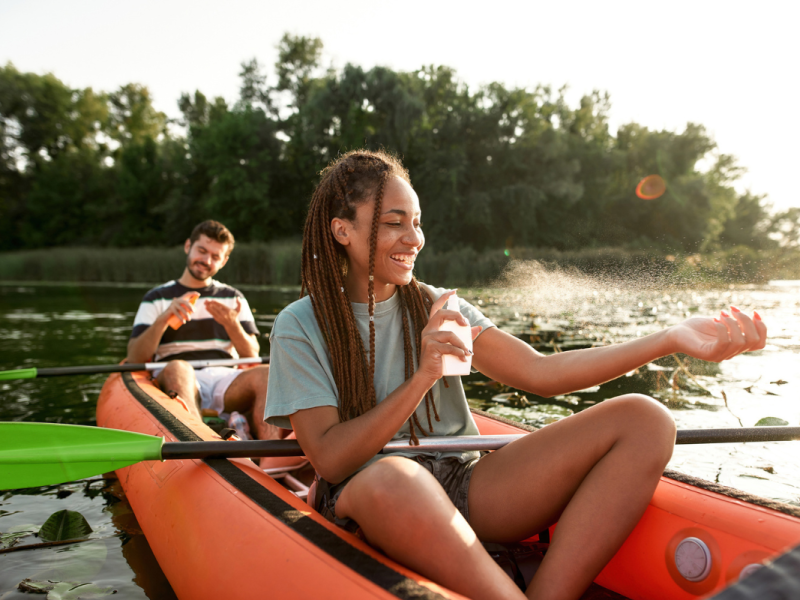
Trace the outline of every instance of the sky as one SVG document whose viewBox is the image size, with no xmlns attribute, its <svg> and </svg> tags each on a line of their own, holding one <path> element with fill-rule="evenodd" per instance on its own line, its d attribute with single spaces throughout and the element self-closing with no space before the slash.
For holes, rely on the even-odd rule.
<svg viewBox="0 0 800 600">
<path fill-rule="evenodd" d="M 119 2 L 93 0 L 53 1 L 0 0 L 0 63 L 12 62 L 20 71 L 51 72 L 70 86 L 109 91 L 132 81 L 150 87 L 156 107 L 171 116 L 178 116 L 177 100 L 182 92 L 202 91 L 207 96 L 222 96 L 231 102 L 238 96 L 240 63 L 255 57 L 265 65 L 275 84 L 272 66 L 277 58 L 276 46 L 284 32 L 322 38 L 324 64 L 340 68 L 350 62 L 368 68 L 378 65 L 409 71 L 429 64 L 451 66 L 471 88 L 497 80 L 508 86 L 568 86 L 567 98 L 574 107 L 581 96 L 595 89 L 611 93 L 611 129 L 632 121 L 653 129 L 683 130 L 688 122 L 702 124 L 718 145 L 718 152 L 734 155 L 747 172 L 736 188 L 766 195 L 777 210 L 800 205 L 800 186 L 793 185 L 800 156 L 800 118 L 793 116 L 800 89 L 800 36 L 796 32 L 800 2 L 691 1 L 651 2 L 622 0 L 537 2 L 405 0 L 401 2 L 350 0 L 346 2 L 228 0 L 221 2 L 175 0 Z"/>
</svg>

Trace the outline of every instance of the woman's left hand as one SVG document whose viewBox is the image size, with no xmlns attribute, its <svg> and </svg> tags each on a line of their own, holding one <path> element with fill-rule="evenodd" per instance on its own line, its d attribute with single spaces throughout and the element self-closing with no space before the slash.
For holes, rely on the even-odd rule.
<svg viewBox="0 0 800 600">
<path fill-rule="evenodd" d="M 767 338 L 767 328 L 756 311 L 752 319 L 735 307 L 731 307 L 731 315 L 723 310 L 717 319 L 698 317 L 689 319 L 671 328 L 670 334 L 675 348 L 672 352 L 680 352 L 702 360 L 717 362 L 729 359 L 741 353 L 763 349 Z"/>
</svg>

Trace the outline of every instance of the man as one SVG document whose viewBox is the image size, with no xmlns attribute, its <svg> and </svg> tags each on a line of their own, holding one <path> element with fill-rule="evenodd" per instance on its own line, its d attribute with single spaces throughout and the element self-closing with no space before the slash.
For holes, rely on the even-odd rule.
<svg viewBox="0 0 800 600">
<path fill-rule="evenodd" d="M 236 411 L 247 415 L 251 431 L 260 439 L 280 438 L 280 430 L 263 422 L 269 367 L 265 365 L 243 370 L 225 367 L 211 367 L 196 371 L 184 361 L 189 360 L 254 357 L 259 355 L 258 331 L 251 311 L 244 296 L 236 288 L 214 281 L 213 276 L 226 264 L 234 245 L 234 237 L 223 224 L 208 220 L 197 225 L 185 243 L 186 266 L 181 277 L 151 290 L 144 296 L 137 313 L 128 346 L 127 361 L 132 362 L 167 361 L 163 370 L 153 372 L 159 385 L 165 393 L 177 395 L 197 417 L 203 412 L 222 415 Z M 170 318 L 178 328 L 174 330 L 169 324 Z"/>
</svg>

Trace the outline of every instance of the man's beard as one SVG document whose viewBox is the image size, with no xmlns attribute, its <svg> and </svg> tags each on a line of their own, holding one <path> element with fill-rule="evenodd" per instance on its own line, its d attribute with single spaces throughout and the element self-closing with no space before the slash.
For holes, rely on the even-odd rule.
<svg viewBox="0 0 800 600">
<path fill-rule="evenodd" d="M 208 278 L 212 277 L 216 273 L 210 268 L 206 268 L 205 274 L 199 270 L 192 264 L 187 257 L 187 262 L 186 267 L 190 274 L 196 279 L 200 281 L 203 281 Z"/>
</svg>

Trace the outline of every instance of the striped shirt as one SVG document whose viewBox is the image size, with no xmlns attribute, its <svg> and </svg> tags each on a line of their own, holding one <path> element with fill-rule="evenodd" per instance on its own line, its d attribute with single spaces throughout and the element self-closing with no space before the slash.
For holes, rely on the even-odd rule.
<svg viewBox="0 0 800 600">
<path fill-rule="evenodd" d="M 151 290 L 144 296 L 135 318 L 131 338 L 136 338 L 152 325 L 159 316 L 168 309 L 173 299 L 189 292 L 198 292 L 200 296 L 195 303 L 192 319 L 176 330 L 168 327 L 162 336 L 154 357 L 155 361 L 180 359 L 185 360 L 199 360 L 221 358 L 238 358 L 238 355 L 224 327 L 212 318 L 205 306 L 206 300 L 214 300 L 235 309 L 237 298 L 242 302 L 238 320 L 247 334 L 259 335 L 252 312 L 243 294 L 231 286 L 212 280 L 209 286 L 202 288 L 189 288 L 173 280 Z"/>
</svg>

